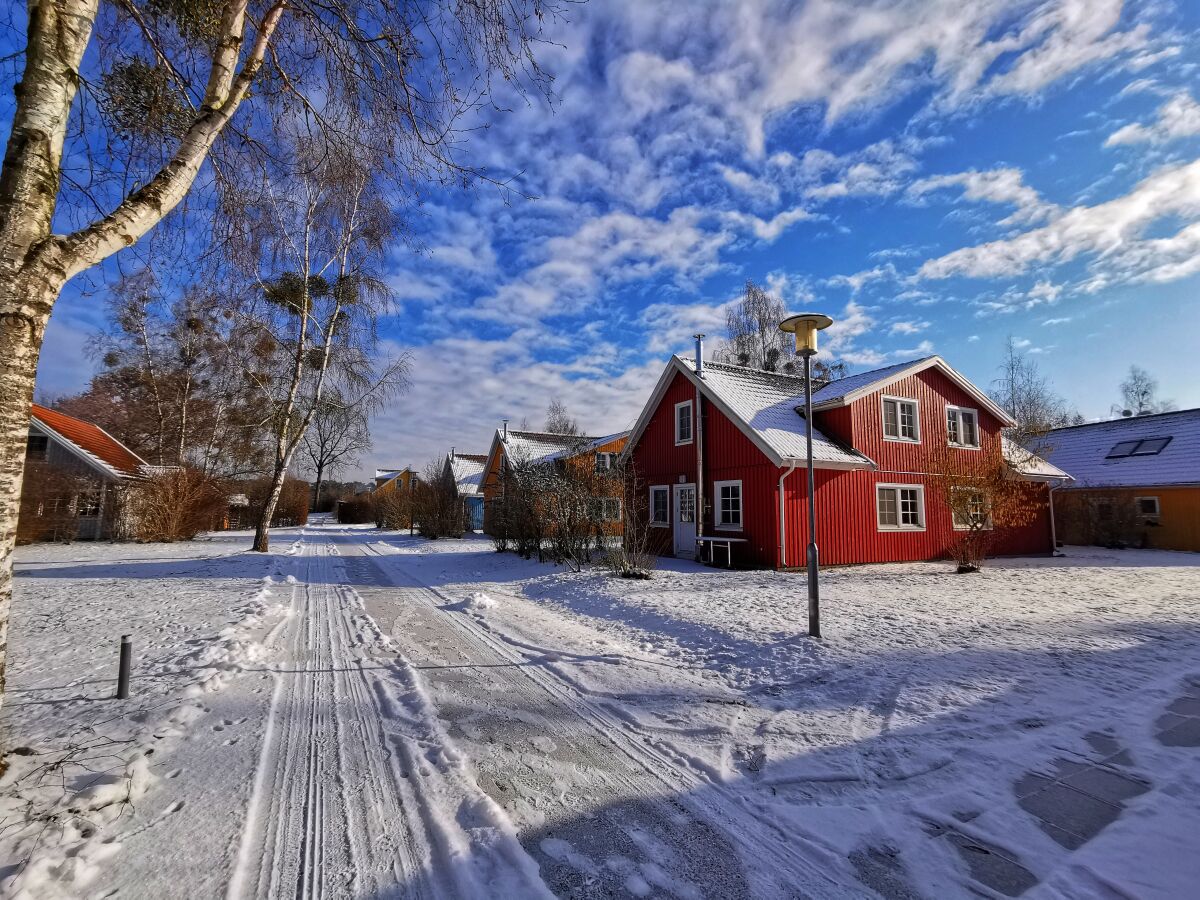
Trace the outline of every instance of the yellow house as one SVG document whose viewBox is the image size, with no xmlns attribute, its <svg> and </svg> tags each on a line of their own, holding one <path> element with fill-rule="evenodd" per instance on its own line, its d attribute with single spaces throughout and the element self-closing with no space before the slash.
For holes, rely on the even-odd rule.
<svg viewBox="0 0 1200 900">
<path fill-rule="evenodd" d="M 1059 538 L 1066 543 L 1139 546 L 1158 549 L 1200 551 L 1200 408 L 1054 429 L 1038 441 L 1040 454 L 1073 477 L 1075 481 L 1051 492 Z"/>
</svg>

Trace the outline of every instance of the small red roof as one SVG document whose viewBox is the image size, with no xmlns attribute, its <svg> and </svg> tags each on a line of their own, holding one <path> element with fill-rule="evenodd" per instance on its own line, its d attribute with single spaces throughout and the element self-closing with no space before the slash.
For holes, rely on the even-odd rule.
<svg viewBox="0 0 1200 900">
<path fill-rule="evenodd" d="M 31 404 L 32 417 L 77 448 L 106 466 L 117 471 L 121 475 L 131 477 L 140 475 L 146 463 L 130 450 L 98 426 L 72 416 L 35 404 Z"/>
</svg>

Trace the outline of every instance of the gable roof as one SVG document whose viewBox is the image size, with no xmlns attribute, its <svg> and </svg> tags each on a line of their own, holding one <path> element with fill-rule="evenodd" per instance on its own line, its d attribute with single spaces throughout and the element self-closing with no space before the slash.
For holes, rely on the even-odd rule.
<svg viewBox="0 0 1200 900">
<path fill-rule="evenodd" d="M 482 483 L 485 464 L 488 458 L 486 454 L 464 454 L 457 453 L 447 457 L 447 464 L 450 468 L 451 475 L 460 494 L 475 494 L 482 492 Z"/>
<path fill-rule="evenodd" d="M 1042 454 L 1055 465 L 1074 476 L 1076 489 L 1092 486 L 1130 487 L 1184 484 L 1200 484 L 1200 408 L 1066 427 L 1050 431 L 1039 441 L 1046 446 Z M 1146 440 L 1155 438 L 1171 438 L 1158 454 L 1107 458 L 1118 443 Z"/>
<path fill-rule="evenodd" d="M 694 361 L 673 355 L 630 435 L 627 451 L 639 440 L 662 397 L 676 373 L 681 373 L 694 385 L 777 466 L 806 460 L 805 421 L 796 408 L 803 405 L 804 380 L 802 376 L 774 373 L 716 362 L 704 362 L 703 378 L 696 375 Z M 813 458 L 815 466 L 826 468 L 874 468 L 874 463 L 868 457 L 828 437 L 813 425 Z"/>
<path fill-rule="evenodd" d="M 1012 417 L 975 385 L 951 367 L 940 356 L 934 355 L 845 377 L 826 384 L 813 393 L 814 410 L 818 411 L 847 405 L 867 395 L 883 389 L 901 380 L 931 368 L 936 368 L 952 381 L 1005 426 L 1011 426 L 1016 424 Z"/>
<path fill-rule="evenodd" d="M 113 477 L 122 479 L 141 477 L 150 468 L 148 464 L 123 444 L 98 426 L 86 421 L 36 404 L 31 404 L 31 415 L 35 425 L 84 461 Z"/>
</svg>

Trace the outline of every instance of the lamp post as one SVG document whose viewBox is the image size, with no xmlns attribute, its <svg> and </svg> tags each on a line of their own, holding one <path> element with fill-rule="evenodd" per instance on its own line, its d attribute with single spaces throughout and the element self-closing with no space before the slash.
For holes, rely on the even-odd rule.
<svg viewBox="0 0 1200 900">
<path fill-rule="evenodd" d="M 818 551 L 815 532 L 815 486 L 812 450 L 812 414 L 811 359 L 817 352 L 818 341 L 817 332 L 831 326 L 833 320 L 828 316 L 817 313 L 806 313 L 788 316 L 779 326 L 781 331 L 795 334 L 796 352 L 803 358 L 805 390 L 805 405 L 808 523 L 807 567 L 809 635 L 817 639 L 821 636 L 820 627 L 818 570 Z"/>
</svg>

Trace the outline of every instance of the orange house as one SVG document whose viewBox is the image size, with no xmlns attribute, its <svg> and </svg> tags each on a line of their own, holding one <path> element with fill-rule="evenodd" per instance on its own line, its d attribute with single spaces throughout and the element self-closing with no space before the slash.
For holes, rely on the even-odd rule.
<svg viewBox="0 0 1200 900">
<path fill-rule="evenodd" d="M 510 430 L 506 427 L 495 432 L 483 471 L 484 533 L 496 534 L 497 511 L 503 506 L 507 483 L 519 466 L 576 467 L 592 467 L 595 472 L 605 472 L 614 468 L 628 438 L 628 431 L 600 437 L 566 435 L 553 433 Z M 614 536 L 623 534 L 623 511 L 621 496 L 616 495 L 602 499 L 606 532 Z"/>
</svg>

